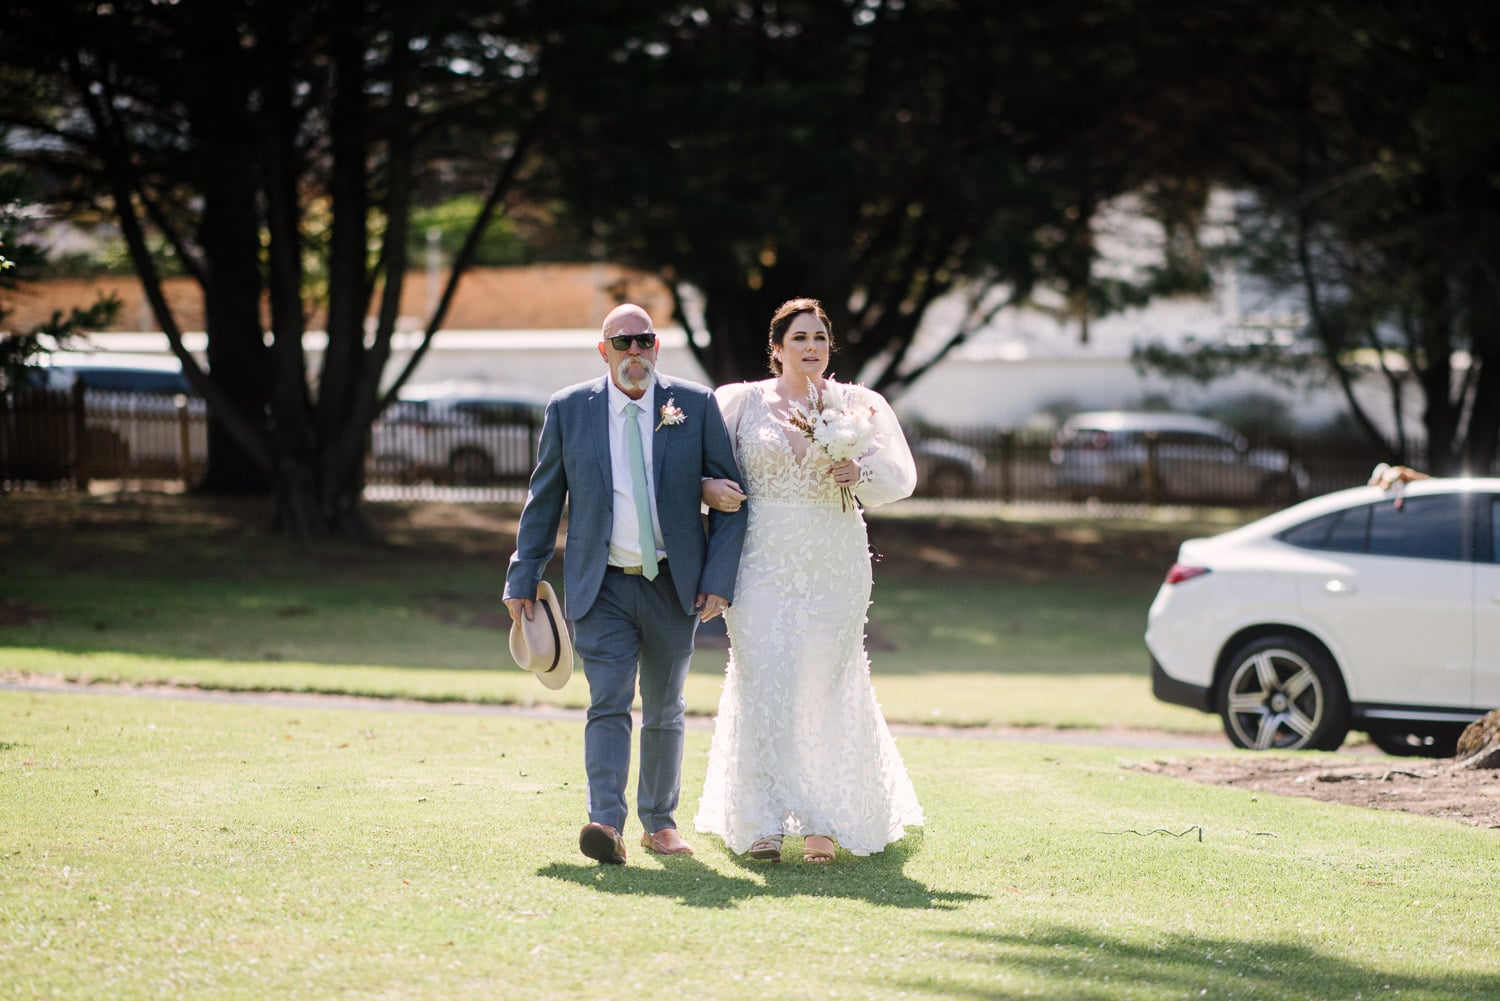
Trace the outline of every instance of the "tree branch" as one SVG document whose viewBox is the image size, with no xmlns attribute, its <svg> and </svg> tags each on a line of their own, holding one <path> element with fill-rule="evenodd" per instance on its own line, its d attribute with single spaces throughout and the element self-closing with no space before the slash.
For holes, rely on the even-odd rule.
<svg viewBox="0 0 1500 1001">
<path fill-rule="evenodd" d="M 187 378 L 220 417 L 225 426 L 251 457 L 269 472 L 274 464 L 267 443 L 202 369 L 184 344 L 181 329 L 163 292 L 160 274 L 147 246 L 144 231 L 132 197 L 139 185 L 119 123 L 92 88 L 93 78 L 87 73 L 75 54 L 70 59 L 70 74 L 95 131 L 107 181 L 115 201 L 122 234 L 145 295 Z"/>
<path fill-rule="evenodd" d="M 505 212 L 503 201 L 513 184 L 523 162 L 541 131 L 546 115 L 544 110 L 537 112 L 518 135 L 510 154 L 491 188 L 479 213 L 451 267 L 448 280 L 424 331 L 422 339 L 395 380 L 391 383 L 381 399 L 378 410 L 383 410 L 393 401 L 425 356 L 451 305 L 461 278 L 471 265 L 484 232 L 494 217 Z"/>
</svg>

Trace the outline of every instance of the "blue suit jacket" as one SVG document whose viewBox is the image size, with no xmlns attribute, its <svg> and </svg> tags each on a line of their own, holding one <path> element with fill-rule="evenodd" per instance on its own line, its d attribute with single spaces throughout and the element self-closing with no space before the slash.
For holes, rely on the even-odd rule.
<svg viewBox="0 0 1500 1001">
<path fill-rule="evenodd" d="M 538 450 L 538 459 L 518 529 L 517 548 L 509 563 L 504 594 L 505 598 L 532 598 L 555 551 L 557 533 L 566 500 L 568 511 L 564 577 L 566 615 L 577 620 L 592 607 L 605 574 L 612 523 L 613 489 L 609 444 L 607 376 L 558 391 L 548 402 Z M 657 511 L 676 591 L 685 613 L 691 613 L 697 593 L 717 594 L 731 601 L 749 512 L 745 506 L 732 515 L 711 510 L 706 528 L 701 512 L 701 479 L 720 476 L 741 482 L 721 412 L 710 389 L 658 374 L 649 404 L 654 427 L 669 399 L 685 414 L 682 423 L 661 426 L 653 433 L 652 454 Z"/>
</svg>

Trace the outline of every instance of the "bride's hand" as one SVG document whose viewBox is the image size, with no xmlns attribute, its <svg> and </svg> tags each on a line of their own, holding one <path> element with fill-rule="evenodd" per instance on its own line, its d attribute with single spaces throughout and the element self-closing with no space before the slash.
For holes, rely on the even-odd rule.
<svg viewBox="0 0 1500 1001">
<path fill-rule="evenodd" d="M 861 468 L 857 460 L 853 459 L 846 459 L 832 465 L 828 471 L 837 486 L 842 487 L 854 487 L 859 483 Z"/>
<path fill-rule="evenodd" d="M 726 513 L 737 512 L 747 496 L 736 481 L 722 478 L 707 478 L 702 481 L 702 502 L 711 509 Z"/>
<path fill-rule="evenodd" d="M 698 611 L 701 622 L 707 622 L 723 613 L 729 604 L 722 596 L 711 594 L 698 593 L 694 607 Z"/>
</svg>

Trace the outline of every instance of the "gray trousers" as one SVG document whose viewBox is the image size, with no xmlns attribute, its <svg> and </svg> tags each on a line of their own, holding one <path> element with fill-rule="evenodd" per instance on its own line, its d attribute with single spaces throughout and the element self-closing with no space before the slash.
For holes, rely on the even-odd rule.
<svg viewBox="0 0 1500 1001">
<path fill-rule="evenodd" d="M 625 796 L 630 766 L 633 722 L 631 712 L 638 678 L 643 711 L 636 811 L 647 832 L 677 827 L 674 817 L 679 798 L 684 739 L 684 684 L 691 658 L 698 617 L 684 613 L 673 587 L 668 567 L 653 580 L 607 570 L 598 596 L 586 615 L 574 621 L 574 644 L 591 692 L 585 734 L 585 765 L 588 779 L 588 820 L 623 830 L 628 813 Z"/>
</svg>

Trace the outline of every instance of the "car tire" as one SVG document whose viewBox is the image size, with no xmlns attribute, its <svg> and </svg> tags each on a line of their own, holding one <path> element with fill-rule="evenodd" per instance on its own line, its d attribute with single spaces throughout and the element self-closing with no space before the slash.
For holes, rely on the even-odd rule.
<svg viewBox="0 0 1500 1001">
<path fill-rule="evenodd" d="M 481 486 L 490 484 L 495 480 L 494 464 L 490 456 L 480 449 L 465 448 L 454 451 L 450 456 L 448 469 L 451 483 L 460 486 Z"/>
<path fill-rule="evenodd" d="M 1338 667 L 1322 648 L 1304 638 L 1286 633 L 1261 637 L 1238 648 L 1230 658 L 1217 694 L 1217 708 L 1227 736 L 1236 747 L 1266 750 L 1336 750 L 1348 734 L 1350 719 L 1348 699 Z"/>
<path fill-rule="evenodd" d="M 1409 756 L 1433 758 L 1455 757 L 1460 730 L 1416 731 L 1398 726 L 1371 727 L 1367 732 L 1372 743 L 1384 753 L 1397 756 Z"/>
</svg>

